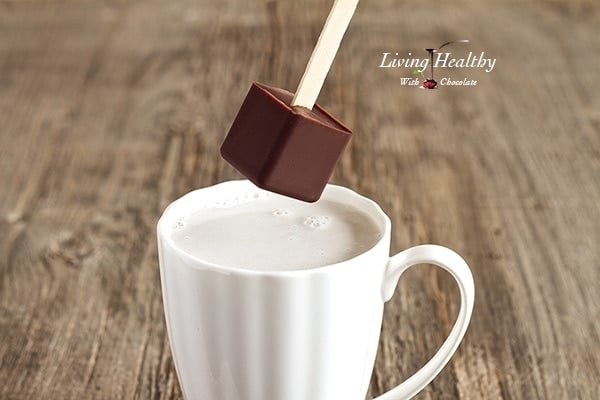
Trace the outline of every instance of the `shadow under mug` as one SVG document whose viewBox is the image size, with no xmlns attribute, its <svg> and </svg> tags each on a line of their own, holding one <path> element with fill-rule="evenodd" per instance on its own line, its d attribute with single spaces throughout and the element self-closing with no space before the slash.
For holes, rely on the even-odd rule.
<svg viewBox="0 0 600 400">
<path fill-rule="evenodd" d="M 353 258 L 336 264 L 303 270 L 254 271 L 213 264 L 185 253 L 175 246 L 170 233 L 178 221 L 202 207 L 211 207 L 224 201 L 268 194 L 246 180 L 226 182 L 190 192 L 168 206 L 159 220 L 157 229 L 162 293 L 169 339 L 179 381 L 186 400 L 361 400 L 365 398 L 373 368 L 381 329 L 384 304 L 393 294 L 402 273 L 415 264 L 434 264 L 448 271 L 457 282 L 461 300 L 458 317 L 448 337 L 434 356 L 413 376 L 375 400 L 402 400 L 411 398 L 420 391 L 441 371 L 457 348 L 468 326 L 474 304 L 474 283 L 469 267 L 457 253 L 439 245 L 419 245 L 389 257 L 391 224 L 387 216 L 376 203 L 344 187 L 328 185 L 322 197 L 357 207 L 373 218 L 381 231 L 381 238 L 372 248 Z"/>
</svg>

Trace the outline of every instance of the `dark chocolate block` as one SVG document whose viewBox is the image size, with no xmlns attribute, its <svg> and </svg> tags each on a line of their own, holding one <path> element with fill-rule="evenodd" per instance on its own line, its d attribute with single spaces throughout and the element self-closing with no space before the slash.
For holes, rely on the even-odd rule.
<svg viewBox="0 0 600 400">
<path fill-rule="evenodd" d="M 311 110 L 299 107 L 290 107 L 294 95 L 286 90 L 267 86 L 254 81 L 221 147 L 221 156 L 256 185 L 264 189 L 309 202 L 318 200 L 332 174 L 336 163 L 352 135 L 351 131 L 318 105 Z"/>
</svg>

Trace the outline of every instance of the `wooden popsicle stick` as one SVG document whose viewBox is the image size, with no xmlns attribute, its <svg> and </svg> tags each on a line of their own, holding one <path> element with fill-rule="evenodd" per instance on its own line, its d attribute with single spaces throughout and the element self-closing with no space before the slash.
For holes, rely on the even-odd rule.
<svg viewBox="0 0 600 400">
<path fill-rule="evenodd" d="M 351 20 L 359 0 L 335 0 L 332 8 L 326 21 L 297 89 L 291 105 L 312 109 L 317 99 L 337 52 L 344 34 Z"/>
</svg>

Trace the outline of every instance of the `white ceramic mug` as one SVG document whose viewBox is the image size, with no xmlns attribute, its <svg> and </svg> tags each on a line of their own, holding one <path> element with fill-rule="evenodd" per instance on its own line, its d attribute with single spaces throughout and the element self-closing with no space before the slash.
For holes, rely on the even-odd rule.
<svg viewBox="0 0 600 400">
<path fill-rule="evenodd" d="M 328 184 L 323 196 L 339 202 L 355 205 L 373 218 L 381 229 L 381 239 L 369 250 L 344 262 L 307 270 L 249 271 L 210 263 L 186 254 L 174 246 L 170 232 L 179 219 L 202 207 L 208 207 L 224 200 L 253 195 L 262 191 L 247 181 L 231 181 L 192 192 L 173 202 L 164 212 L 158 223 L 158 242 L 162 292 L 169 338 L 179 380 L 186 400 L 364 400 L 367 391 L 374 364 L 382 320 L 384 303 L 392 297 L 400 275 L 413 265 L 426 263 L 440 266 L 451 274 L 457 282 L 461 299 L 459 315 L 447 339 L 428 363 L 406 381 L 381 396 L 376 400 L 402 400 L 411 398 L 428 384 L 443 368 L 457 348 L 468 326 L 474 302 L 474 285 L 471 273 L 465 261 L 454 251 L 438 245 L 415 246 L 389 258 L 391 222 L 376 203 L 346 188 Z"/>
</svg>

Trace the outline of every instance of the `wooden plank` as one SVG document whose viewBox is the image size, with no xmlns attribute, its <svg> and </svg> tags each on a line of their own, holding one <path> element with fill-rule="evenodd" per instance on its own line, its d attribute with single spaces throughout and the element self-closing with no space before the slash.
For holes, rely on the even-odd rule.
<svg viewBox="0 0 600 400">
<path fill-rule="evenodd" d="M 218 157 L 218 147 L 252 79 L 293 90 L 331 4 L 312 0 L 308 2 L 191 2 L 4 4 L 0 13 L 0 336 L 0 399 L 181 399 L 164 327 L 158 275 L 154 225 L 165 204 L 191 189 L 240 176 Z M 460 6 L 418 1 L 398 2 L 361 3 L 318 101 L 357 132 L 332 181 L 352 187 L 379 202 L 394 222 L 393 251 L 428 241 L 444 244 L 463 254 L 474 270 L 477 292 L 476 308 L 465 340 L 447 368 L 418 399 L 600 399 L 599 299 L 600 264 L 600 95 L 595 86 L 600 44 L 597 33 L 600 11 L 595 2 L 532 2 L 530 6 L 461 0 Z M 375 396 L 410 375 L 432 355 L 448 333 L 457 310 L 457 293 L 450 278 L 431 266 L 408 272 L 386 309 L 380 348 L 370 391 Z M 383 51 L 409 52 L 463 37 L 498 60 L 493 73 L 472 72 L 479 86 L 428 91 L 398 85 L 402 71 L 377 68 Z"/>
</svg>

